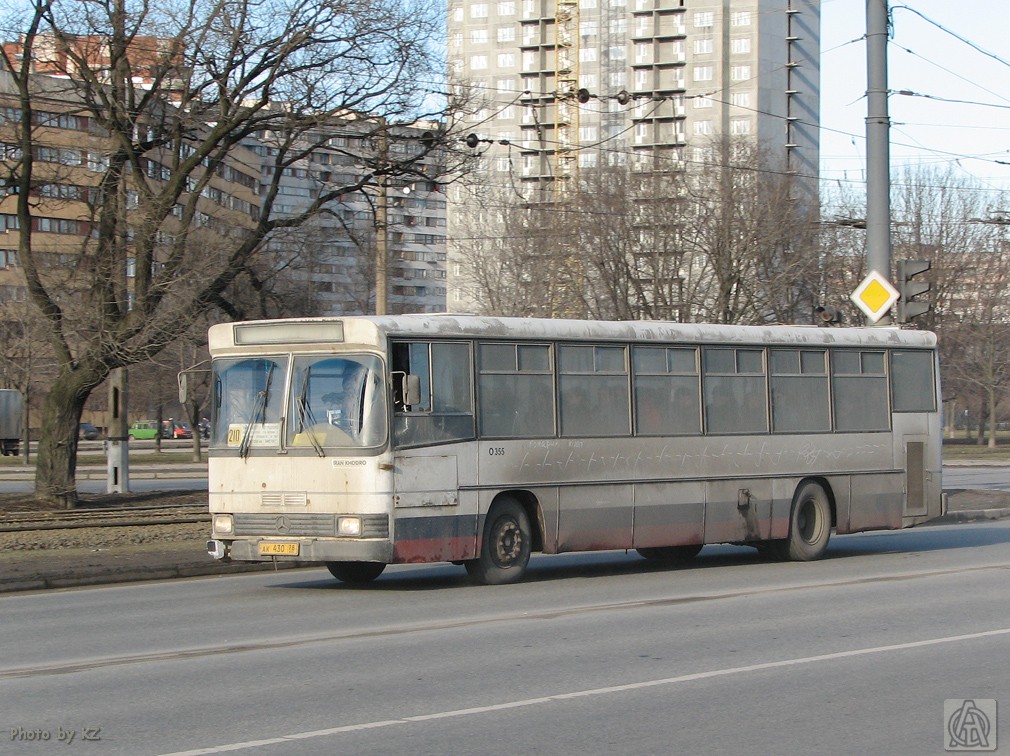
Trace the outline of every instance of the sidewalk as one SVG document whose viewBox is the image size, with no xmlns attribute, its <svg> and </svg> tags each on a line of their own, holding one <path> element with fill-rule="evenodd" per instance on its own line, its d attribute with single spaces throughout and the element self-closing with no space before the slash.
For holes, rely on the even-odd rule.
<svg viewBox="0 0 1010 756">
<path fill-rule="evenodd" d="M 960 489 L 945 487 L 944 491 L 948 496 L 948 514 L 932 522 L 936 524 L 1002 519 L 1010 516 L 1010 492 L 997 489 Z M 1010 464 L 1005 460 L 971 459 L 953 459 L 944 461 L 944 468 L 1008 468 Z"/>
<path fill-rule="evenodd" d="M 974 489 L 948 489 L 944 491 L 948 496 L 948 511 L 946 515 L 930 522 L 929 524 L 942 524 L 1002 519 L 1010 516 L 1010 492 L 998 490 Z"/>
</svg>

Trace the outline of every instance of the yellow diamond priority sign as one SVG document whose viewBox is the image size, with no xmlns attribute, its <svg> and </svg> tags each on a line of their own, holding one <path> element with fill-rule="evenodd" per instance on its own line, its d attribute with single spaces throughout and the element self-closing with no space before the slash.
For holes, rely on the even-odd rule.
<svg viewBox="0 0 1010 756">
<path fill-rule="evenodd" d="M 899 297 L 899 293 L 889 281 L 877 271 L 873 270 L 868 274 L 851 295 L 851 299 L 874 324 L 887 313 Z"/>
</svg>

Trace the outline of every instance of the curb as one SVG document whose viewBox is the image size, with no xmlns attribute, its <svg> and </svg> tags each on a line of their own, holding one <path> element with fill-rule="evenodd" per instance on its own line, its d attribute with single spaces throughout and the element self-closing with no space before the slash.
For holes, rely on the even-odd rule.
<svg viewBox="0 0 1010 756">
<path fill-rule="evenodd" d="M 952 460 L 943 462 L 943 467 L 994 467 L 1003 468 L 1010 467 L 1010 460 L 963 459 L 965 460 Z"/>
<path fill-rule="evenodd" d="M 942 517 L 931 520 L 923 524 L 932 525 L 936 525 L 998 520 L 1010 517 L 1010 508 L 989 508 L 987 509 L 963 510 L 948 513 Z"/>
<path fill-rule="evenodd" d="M 96 571 L 88 574 L 72 575 L 37 576 L 29 578 L 6 580 L 0 580 L 0 594 L 18 592 L 131 583 L 159 580 L 283 570 L 318 568 L 320 564 L 292 563 L 276 563 L 222 564 L 212 563 L 205 565 L 194 563 L 146 569 L 132 569 L 128 572 Z"/>
</svg>

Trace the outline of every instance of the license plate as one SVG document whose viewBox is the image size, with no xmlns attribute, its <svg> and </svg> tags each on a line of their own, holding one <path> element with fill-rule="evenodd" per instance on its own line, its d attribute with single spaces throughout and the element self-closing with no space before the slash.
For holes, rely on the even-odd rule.
<svg viewBox="0 0 1010 756">
<path fill-rule="evenodd" d="M 271 542 L 261 542 L 259 545 L 259 555 L 274 555 L 297 556 L 299 553 L 299 543 Z"/>
</svg>

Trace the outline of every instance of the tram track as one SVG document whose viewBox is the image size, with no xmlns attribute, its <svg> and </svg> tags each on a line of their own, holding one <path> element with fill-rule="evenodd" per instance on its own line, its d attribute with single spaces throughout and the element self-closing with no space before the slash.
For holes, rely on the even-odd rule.
<svg viewBox="0 0 1010 756">
<path fill-rule="evenodd" d="M 89 528 L 137 527 L 207 522 L 212 518 L 204 505 L 175 505 L 93 509 L 87 510 L 33 512 L 29 511 L 4 513 L 0 519 L 0 533 L 9 533 L 45 530 L 67 530 Z"/>
</svg>

